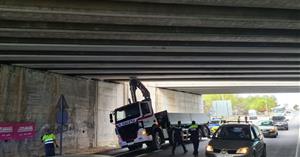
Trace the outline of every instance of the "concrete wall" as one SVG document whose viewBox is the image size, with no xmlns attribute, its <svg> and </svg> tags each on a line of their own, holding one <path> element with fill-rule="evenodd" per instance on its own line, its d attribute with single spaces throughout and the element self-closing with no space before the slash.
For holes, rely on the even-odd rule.
<svg viewBox="0 0 300 157">
<path fill-rule="evenodd" d="M 46 73 L 13 66 L 1 65 L 0 68 L 0 122 L 35 122 L 36 126 L 36 134 L 35 138 L 21 141 L 7 141 L 9 142 L 0 141 L 0 157 L 9 157 L 13 156 L 20 157 L 35 157 L 44 155 L 43 146 L 39 140 L 44 128 L 49 127 L 53 128 L 53 130 L 57 130 L 58 126 L 55 121 L 55 114 L 57 111 L 56 105 L 61 94 L 64 94 L 69 107 L 67 110 L 69 114 L 69 123 L 65 126 L 64 137 L 64 152 L 75 152 L 84 149 L 106 146 L 110 146 L 117 147 L 117 138 L 114 131 L 114 125 L 109 123 L 109 113 L 114 109 L 128 103 L 127 98 L 131 97 L 128 87 L 128 83 L 122 83 L 118 84 L 114 83 L 100 82 L 71 77 L 50 73 Z M 157 88 L 151 84 L 146 84 L 147 89 L 150 91 L 154 110 L 157 111 L 167 110 L 170 112 L 202 112 L 201 96 L 197 95 Z M 137 94 L 138 100 L 143 100 L 142 94 L 137 89 Z"/>
<path fill-rule="evenodd" d="M 159 88 L 156 87 L 155 83 L 148 82 L 144 83 L 143 83 L 150 93 L 153 107 L 154 111 L 157 112 L 165 110 L 168 110 L 168 112 L 174 112 L 193 113 L 203 113 L 204 111 L 201 95 L 193 94 L 177 91 Z M 141 100 L 144 98 L 143 97 L 142 93 L 138 90 L 137 91 L 137 100 Z M 126 85 L 128 90 L 127 95 L 128 98 L 131 98 L 130 92 L 127 83 L 125 83 L 125 87 Z"/>
<path fill-rule="evenodd" d="M 97 112 L 98 110 L 97 133 L 97 146 L 112 146 L 116 147 L 117 145 L 117 137 L 114 130 L 114 125 L 110 123 L 109 116 L 110 112 L 114 110 L 116 108 L 121 106 L 125 104 L 124 92 L 125 90 L 124 88 L 124 84 L 117 84 L 113 83 L 99 82 L 98 85 L 98 107 Z"/>
<path fill-rule="evenodd" d="M 44 73 L 27 69 L 3 65 L 0 65 L 0 122 L 34 122 L 36 125 L 36 134 L 35 138 L 17 142 L 15 141 L 0 141 L 0 156 L 3 157 L 35 157 L 44 155 L 43 149 L 43 145 L 40 141 L 40 137 L 43 133 L 43 129 L 48 126 L 55 130 L 58 126 L 55 121 L 55 114 L 57 111 L 56 105 L 61 94 L 64 94 L 69 107 L 67 110 L 69 114 L 69 123 L 65 126 L 63 147 L 65 152 L 75 151 L 84 148 L 94 147 L 96 143 L 95 138 L 95 132 L 94 113 L 96 93 L 96 82 L 77 78 L 66 77 L 64 76 L 51 73 Z"/>
<path fill-rule="evenodd" d="M 157 98 L 156 109 L 158 111 L 168 110 L 168 112 L 172 112 L 191 113 L 204 113 L 202 100 L 200 95 L 192 94 L 181 92 L 164 89 L 157 88 L 157 92 L 156 94 Z"/>
</svg>

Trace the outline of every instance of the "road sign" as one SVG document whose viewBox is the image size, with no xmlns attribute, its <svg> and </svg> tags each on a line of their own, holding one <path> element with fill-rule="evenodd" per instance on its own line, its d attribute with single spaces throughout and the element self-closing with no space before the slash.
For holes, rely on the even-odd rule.
<svg viewBox="0 0 300 157">
<path fill-rule="evenodd" d="M 59 110 L 56 114 L 56 123 L 65 125 L 66 124 L 68 123 L 68 112 L 64 110 L 63 111 Z"/>
</svg>

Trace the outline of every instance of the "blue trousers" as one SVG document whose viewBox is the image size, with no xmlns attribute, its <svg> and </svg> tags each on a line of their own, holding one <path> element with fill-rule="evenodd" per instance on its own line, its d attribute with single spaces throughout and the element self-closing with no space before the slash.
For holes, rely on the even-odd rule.
<svg viewBox="0 0 300 157">
<path fill-rule="evenodd" d="M 45 144 L 45 151 L 46 157 L 51 156 L 55 156 L 55 152 L 54 143 L 49 143 L 51 144 Z"/>
</svg>

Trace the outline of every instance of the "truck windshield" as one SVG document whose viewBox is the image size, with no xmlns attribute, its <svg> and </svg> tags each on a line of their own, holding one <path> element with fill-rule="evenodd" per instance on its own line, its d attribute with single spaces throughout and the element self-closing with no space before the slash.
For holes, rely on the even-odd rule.
<svg viewBox="0 0 300 157">
<path fill-rule="evenodd" d="M 131 118 L 136 118 L 140 116 L 140 110 L 139 106 L 141 106 L 137 103 L 134 103 L 116 110 L 115 114 L 116 118 L 116 120 L 117 122 L 127 120 Z"/>
</svg>

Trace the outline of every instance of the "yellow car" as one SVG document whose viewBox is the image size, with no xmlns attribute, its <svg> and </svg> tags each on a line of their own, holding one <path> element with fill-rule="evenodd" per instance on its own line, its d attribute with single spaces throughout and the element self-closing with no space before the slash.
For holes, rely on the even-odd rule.
<svg viewBox="0 0 300 157">
<path fill-rule="evenodd" d="M 214 134 L 221 125 L 221 119 L 213 119 L 215 120 L 211 120 L 208 126 L 212 134 Z"/>
</svg>

